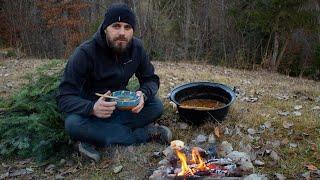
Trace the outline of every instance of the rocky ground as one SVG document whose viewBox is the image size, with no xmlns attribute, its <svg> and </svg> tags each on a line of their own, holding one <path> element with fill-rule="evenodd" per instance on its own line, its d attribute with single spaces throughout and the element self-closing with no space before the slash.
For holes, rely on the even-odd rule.
<svg viewBox="0 0 320 180">
<path fill-rule="evenodd" d="M 165 112 L 158 122 L 168 126 L 174 131 L 174 139 L 182 140 L 190 147 L 200 147 L 206 150 L 210 137 L 214 137 L 219 156 L 232 156 L 236 151 L 245 153 L 245 158 L 249 157 L 253 167 L 248 174 L 274 179 L 320 178 L 320 82 L 310 80 L 295 78 L 268 72 L 263 70 L 251 71 L 223 68 L 197 62 L 182 63 L 170 62 L 154 62 L 155 68 L 161 79 L 161 87 L 158 95 L 163 99 L 165 106 Z M 167 157 L 162 152 L 168 147 L 154 143 L 136 146 L 107 148 L 102 162 L 95 163 L 79 155 L 76 151 L 58 162 L 48 162 L 41 164 L 37 164 L 31 159 L 17 159 L 10 161 L 3 161 L 0 165 L 0 179 L 7 178 L 69 178 L 73 179 L 78 178 L 84 179 L 93 178 L 99 179 L 103 178 L 112 179 L 147 179 L 162 165 L 157 164 Z M 237 89 L 237 99 L 232 106 L 226 119 L 220 123 L 209 122 L 198 126 L 192 126 L 182 121 L 176 111 L 175 107 L 167 98 L 171 90 L 178 85 L 196 81 L 208 81 L 222 83 Z M 36 59 L 5 59 L 0 61 L 0 91 L 2 97 L 9 96 L 26 82 L 22 77 L 29 72 L 33 72 L 35 68 L 49 61 Z"/>
</svg>

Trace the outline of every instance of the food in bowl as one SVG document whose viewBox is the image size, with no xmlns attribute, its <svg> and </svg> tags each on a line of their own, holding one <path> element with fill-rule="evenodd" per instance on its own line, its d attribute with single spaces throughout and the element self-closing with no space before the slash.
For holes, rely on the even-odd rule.
<svg viewBox="0 0 320 180">
<path fill-rule="evenodd" d="M 129 91 L 123 90 L 119 91 L 116 91 L 112 93 L 112 96 L 116 97 L 119 99 L 114 99 L 112 100 L 117 102 L 117 108 L 121 110 L 130 110 L 138 105 L 140 101 L 140 97 L 136 95 L 136 92 Z"/>
</svg>

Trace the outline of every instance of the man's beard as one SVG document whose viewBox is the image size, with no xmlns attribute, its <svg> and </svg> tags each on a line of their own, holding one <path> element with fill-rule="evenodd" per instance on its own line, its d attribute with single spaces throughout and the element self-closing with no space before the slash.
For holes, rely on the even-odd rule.
<svg viewBox="0 0 320 180">
<path fill-rule="evenodd" d="M 112 40 L 108 34 L 106 32 L 106 39 L 107 43 L 112 50 L 117 54 L 121 54 L 125 52 L 126 50 L 127 52 L 128 46 L 129 48 L 132 42 L 132 39 L 129 40 L 122 36 L 118 37 L 117 37 Z M 117 44 L 116 43 L 117 40 L 122 40 L 127 42 L 127 44 L 125 45 L 119 44 L 121 43 Z"/>
</svg>

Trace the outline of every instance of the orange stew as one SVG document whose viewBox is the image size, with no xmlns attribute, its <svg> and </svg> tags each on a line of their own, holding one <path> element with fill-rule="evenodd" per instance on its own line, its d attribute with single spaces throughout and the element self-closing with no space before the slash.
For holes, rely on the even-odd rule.
<svg viewBox="0 0 320 180">
<path fill-rule="evenodd" d="M 181 106 L 188 107 L 199 107 L 210 108 L 214 109 L 219 108 L 225 106 L 225 103 L 220 102 L 220 101 L 209 99 L 190 99 L 192 100 L 187 100 L 182 102 L 181 105 Z"/>
</svg>

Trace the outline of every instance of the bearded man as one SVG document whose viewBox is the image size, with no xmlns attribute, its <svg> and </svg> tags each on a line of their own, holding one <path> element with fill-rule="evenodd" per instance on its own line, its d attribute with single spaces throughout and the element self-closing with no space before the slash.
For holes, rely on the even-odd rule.
<svg viewBox="0 0 320 180">
<path fill-rule="evenodd" d="M 65 127 L 68 134 L 75 140 L 79 142 L 78 146 L 80 152 L 96 161 L 100 160 L 100 154 L 94 147 L 104 147 L 116 144 L 125 145 L 144 143 L 153 140 L 162 143 L 167 143 L 171 141 L 172 137 L 172 133 L 167 127 L 153 124 L 161 115 L 163 111 L 163 104 L 156 95 L 159 88 L 159 78 L 154 71 L 154 67 L 149 60 L 141 41 L 133 35 L 136 25 L 135 13 L 125 4 L 112 4 L 105 13 L 105 17 L 97 32 L 94 34 L 93 38 L 81 44 L 70 57 L 65 68 L 64 74 L 58 89 L 57 101 L 59 109 L 67 114 L 65 121 Z M 97 97 L 94 93 L 100 93 L 108 95 L 114 91 L 126 89 L 129 80 L 134 74 L 139 81 L 140 86 L 136 93 L 140 98 L 139 104 L 130 111 L 123 111 L 116 108 L 116 102 L 112 101 L 108 101 L 102 97 Z"/>
</svg>

